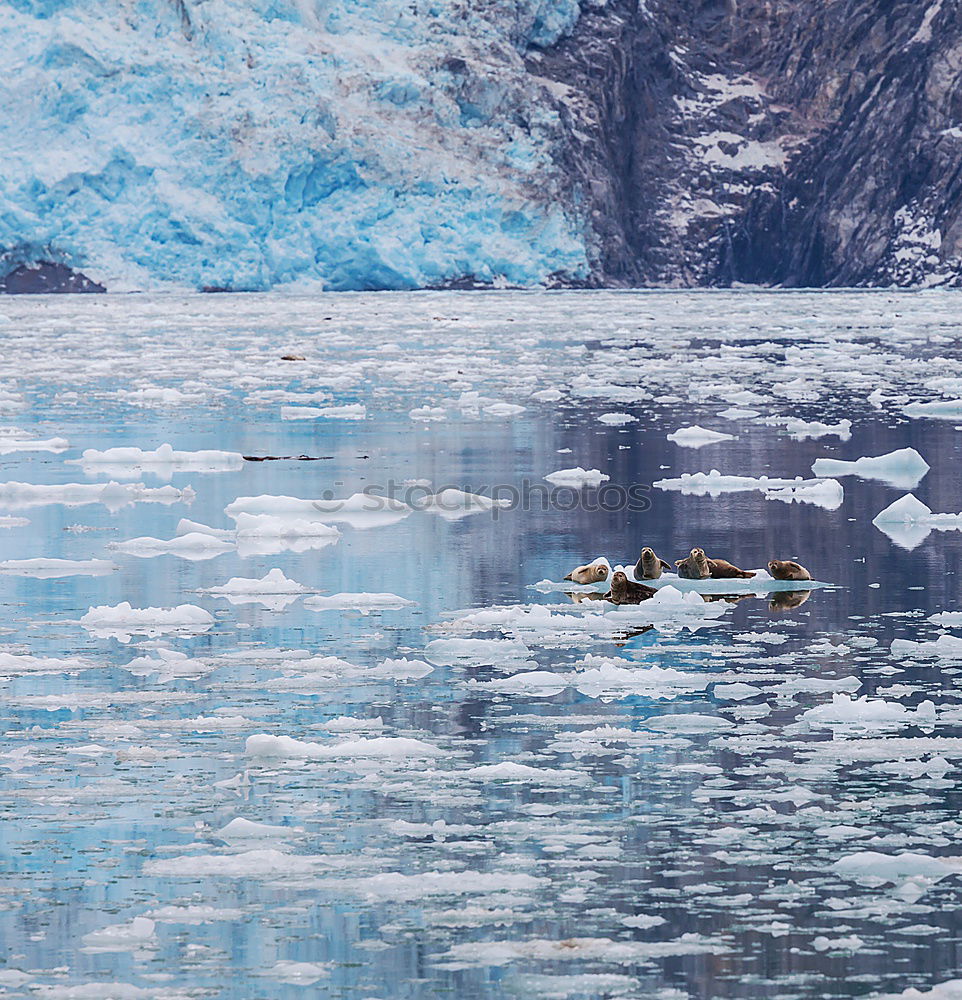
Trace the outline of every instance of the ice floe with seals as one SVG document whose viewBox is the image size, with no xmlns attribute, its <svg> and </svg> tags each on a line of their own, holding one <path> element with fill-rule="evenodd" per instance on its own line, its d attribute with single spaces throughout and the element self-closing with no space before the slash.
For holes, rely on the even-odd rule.
<svg viewBox="0 0 962 1000">
<path fill-rule="evenodd" d="M 750 578 L 716 578 L 694 579 L 682 578 L 671 572 L 665 572 L 657 579 L 637 579 L 634 575 L 634 565 L 612 565 L 606 557 L 597 557 L 590 565 L 607 565 L 610 571 L 609 577 L 615 572 L 623 572 L 631 582 L 637 582 L 656 590 L 671 588 L 684 594 L 693 593 L 708 595 L 768 594 L 786 591 L 806 591 L 832 587 L 834 584 L 813 580 L 796 581 L 774 579 L 764 567 L 753 570 L 755 575 Z M 576 584 L 565 581 L 553 581 L 545 579 L 528 587 L 541 593 L 553 592 L 603 594 L 609 590 L 609 580 L 588 584 Z M 649 602 L 643 602 L 638 608 L 644 608 Z"/>
<path fill-rule="evenodd" d="M 81 466 L 87 475 L 108 475 L 123 478 L 134 478 L 144 472 L 169 481 L 176 472 L 209 473 L 237 471 L 244 467 L 244 457 L 239 453 L 217 450 L 182 451 L 174 449 L 168 442 L 151 451 L 135 447 L 115 447 L 104 450 L 86 449 L 80 458 L 68 460 L 65 464 Z"/>
<path fill-rule="evenodd" d="M 682 447 L 698 449 L 707 445 L 736 439 L 733 435 L 704 428 L 698 425 L 693 425 L 681 428 L 667 435 L 668 440 Z"/>
<path fill-rule="evenodd" d="M 655 481 L 652 486 L 664 490 L 672 490 L 691 495 L 716 497 L 726 493 L 758 491 L 764 493 L 767 498 L 810 503 L 834 511 L 841 505 L 844 495 L 842 485 L 833 479 L 805 479 L 798 477 L 791 479 L 763 476 L 759 477 L 723 475 L 716 468 L 707 473 L 699 472 Z"/>
<path fill-rule="evenodd" d="M 822 477 L 835 477 L 853 475 L 865 479 L 877 480 L 896 487 L 912 490 L 925 476 L 931 468 L 916 449 L 910 447 L 896 450 L 880 456 L 870 457 L 861 457 L 852 461 L 846 461 L 823 457 L 816 459 L 812 466 L 813 474 Z"/>
<path fill-rule="evenodd" d="M 55 558 L 33 558 L 18 560 L 0 560 L 0 575 L 31 577 L 40 579 L 59 578 L 74 576 L 102 576 L 111 574 L 119 568 L 116 564 L 105 560 L 96 559 L 84 560 L 74 560 Z"/>
<path fill-rule="evenodd" d="M 214 618 L 209 612 L 195 605 L 186 604 L 170 608 L 134 608 L 126 601 L 114 606 L 92 606 L 80 620 L 80 624 L 94 636 L 102 638 L 114 637 L 123 642 L 129 642 L 134 634 L 156 636 L 170 632 L 188 634 L 198 634 L 208 631 L 214 624 Z"/>
<path fill-rule="evenodd" d="M 196 497 L 195 491 L 189 486 L 179 489 L 169 486 L 154 488 L 141 483 L 131 483 L 123 484 L 113 481 L 103 484 L 37 484 L 9 481 L 0 484 L 0 503 L 7 507 L 20 508 L 58 504 L 71 507 L 100 503 L 113 513 L 135 503 L 157 503 L 168 505 L 179 503 L 191 503 Z"/>
<path fill-rule="evenodd" d="M 962 530 L 962 513 L 935 513 L 911 492 L 895 501 L 877 514 L 872 523 L 897 545 L 908 550 L 916 548 L 928 537 L 932 530 Z"/>
</svg>

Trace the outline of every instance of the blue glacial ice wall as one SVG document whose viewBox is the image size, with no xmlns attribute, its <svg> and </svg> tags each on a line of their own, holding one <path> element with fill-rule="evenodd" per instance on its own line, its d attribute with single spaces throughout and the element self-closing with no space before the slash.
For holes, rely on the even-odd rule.
<svg viewBox="0 0 962 1000">
<path fill-rule="evenodd" d="M 563 135 L 548 84 L 526 72 L 523 55 L 530 46 L 547 47 L 572 30 L 580 13 L 576 0 L 8 0 L 0 28 L 0 276 L 18 265 L 47 259 L 82 271 L 111 290 L 168 287 L 254 289 L 283 286 L 337 289 L 420 288 L 469 276 L 481 282 L 532 285 L 557 275 L 575 281 L 588 275 L 586 239 L 555 154 Z"/>
</svg>

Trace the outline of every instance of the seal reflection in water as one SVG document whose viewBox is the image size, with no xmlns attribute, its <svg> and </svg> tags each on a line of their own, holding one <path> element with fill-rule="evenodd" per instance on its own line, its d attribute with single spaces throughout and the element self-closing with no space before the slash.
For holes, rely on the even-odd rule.
<svg viewBox="0 0 962 1000">
<path fill-rule="evenodd" d="M 773 560 L 768 562 L 768 569 L 771 576 L 775 579 L 780 580 L 801 581 L 813 579 L 810 573 L 807 569 L 796 562 L 789 560 Z"/>
<path fill-rule="evenodd" d="M 685 579 L 704 579 L 709 578 L 711 574 L 709 563 L 702 548 L 693 548 L 688 557 L 682 560 L 676 561 L 678 576 Z"/>
<path fill-rule="evenodd" d="M 562 579 L 579 584 L 589 584 L 604 581 L 608 576 L 609 571 L 607 566 L 600 564 L 591 564 L 578 567 Z"/>
<path fill-rule="evenodd" d="M 650 547 L 644 547 L 634 568 L 634 576 L 636 580 L 645 579 L 659 579 L 663 570 L 671 570 L 671 565 L 656 555 Z"/>
<path fill-rule="evenodd" d="M 612 576 L 610 592 L 605 596 L 607 600 L 617 605 L 628 604 L 638 604 L 653 597 L 658 590 L 628 580 L 626 574 L 619 571 Z"/>
<path fill-rule="evenodd" d="M 770 610 L 775 611 L 785 611 L 795 609 L 807 601 L 812 594 L 812 590 L 803 590 L 801 591 L 783 591 L 772 594 L 769 606 Z"/>
</svg>

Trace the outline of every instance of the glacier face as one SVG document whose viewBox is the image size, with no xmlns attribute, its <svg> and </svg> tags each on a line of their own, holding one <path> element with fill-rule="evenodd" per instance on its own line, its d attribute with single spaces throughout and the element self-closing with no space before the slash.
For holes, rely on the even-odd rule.
<svg viewBox="0 0 962 1000">
<path fill-rule="evenodd" d="M 0 26 L 0 90 L 8 114 L 0 117 L 0 272 L 46 260 L 82 271 L 112 291 L 176 286 L 234 290 L 307 285 L 335 290 L 422 287 L 469 279 L 484 283 L 578 282 L 589 275 L 586 229 L 557 150 L 565 135 L 548 80 L 539 80 L 524 67 L 526 50 L 550 45 L 572 30 L 580 14 L 578 0 L 378 0 L 12 0 Z"/>
</svg>

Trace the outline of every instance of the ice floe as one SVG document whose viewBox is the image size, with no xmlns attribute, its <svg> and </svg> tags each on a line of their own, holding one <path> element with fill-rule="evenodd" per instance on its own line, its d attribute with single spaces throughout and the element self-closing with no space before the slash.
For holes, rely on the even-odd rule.
<svg viewBox="0 0 962 1000">
<path fill-rule="evenodd" d="M 671 441 L 680 446 L 697 449 L 706 445 L 734 439 L 734 435 L 704 428 L 697 425 L 681 428 L 667 435 L 667 440 Z"/>
<path fill-rule="evenodd" d="M 468 493 L 452 488 L 447 488 L 438 493 L 427 497 L 415 505 L 417 509 L 435 513 L 447 520 L 457 520 L 475 513 L 481 513 L 497 509 L 510 507 L 513 502 L 509 499 L 495 499 L 480 495 Z"/>
<path fill-rule="evenodd" d="M 846 694 L 835 693 L 831 704 L 818 706 L 802 713 L 800 718 L 810 725 L 853 730 L 868 730 L 894 728 L 911 725 L 929 727 L 936 723 L 935 705 L 926 699 L 914 711 L 898 703 L 877 699 L 870 699 L 866 696 L 854 698 Z"/>
<path fill-rule="evenodd" d="M 830 509 L 835 509 L 842 503 L 843 493 L 841 484 L 834 480 L 819 479 L 805 480 L 800 477 L 794 479 L 724 475 L 714 469 L 707 473 L 684 474 L 679 478 L 672 478 L 655 481 L 652 486 L 665 490 L 676 490 L 686 494 L 717 497 L 725 493 L 759 491 L 770 497 L 789 501 L 796 500 L 815 504 Z"/>
<path fill-rule="evenodd" d="M 212 595 L 224 597 L 233 604 L 260 603 L 267 607 L 280 611 L 303 594 L 311 592 L 309 588 L 286 577 L 281 569 L 273 568 L 260 579 L 235 577 L 228 580 L 225 584 L 211 588 L 206 592 Z"/>
<path fill-rule="evenodd" d="M 818 421 L 807 421 L 799 418 L 783 416 L 766 417 L 762 422 L 768 425 L 783 427 L 791 437 L 797 440 L 818 439 L 824 437 L 835 436 L 842 442 L 850 440 L 852 422 L 848 419 L 843 419 L 834 424 L 828 424 Z"/>
<path fill-rule="evenodd" d="M 184 534 L 179 534 L 168 540 L 146 536 L 108 544 L 110 549 L 139 558 L 154 558 L 165 555 L 173 555 L 186 560 L 199 561 L 211 559 L 235 549 L 235 544 L 207 533 L 191 532 Z"/>
<path fill-rule="evenodd" d="M 549 482 L 556 486 L 577 489 L 587 487 L 597 488 L 604 482 L 608 481 L 610 477 L 596 469 L 586 470 L 580 467 L 560 470 L 543 477 Z"/>
<path fill-rule="evenodd" d="M 320 611 L 329 610 L 355 610 L 365 614 L 373 610 L 395 610 L 414 605 L 415 602 L 391 593 L 360 593 L 340 593 L 328 596 L 320 595 L 304 599 L 304 605 L 312 610 Z"/>
<path fill-rule="evenodd" d="M 189 634 L 196 634 L 208 631 L 214 625 L 214 618 L 210 613 L 194 605 L 186 604 L 171 608 L 133 608 L 128 601 L 114 606 L 91 607 L 80 619 L 80 624 L 95 636 L 104 638 L 113 637 L 127 643 L 134 634 L 153 636 L 171 632 Z"/>
<path fill-rule="evenodd" d="M 115 447 L 104 450 L 86 449 L 80 459 L 68 460 L 67 464 L 80 465 L 87 474 L 116 476 L 120 478 L 134 478 L 142 473 L 150 473 L 161 479 L 170 480 L 175 473 L 189 472 L 206 473 L 237 471 L 245 466 L 243 456 L 238 453 L 216 450 L 180 451 L 165 443 L 150 452 L 136 447 Z"/>
<path fill-rule="evenodd" d="M 179 489 L 168 486 L 156 488 L 147 487 L 143 483 L 123 484 L 112 481 L 106 484 L 74 484 L 46 485 L 9 481 L 0 484 L 0 503 L 8 507 L 19 508 L 59 504 L 70 507 L 92 504 L 101 504 L 114 512 L 136 503 L 158 503 L 168 505 L 182 502 L 191 503 L 197 495 L 190 486 Z"/>
<path fill-rule="evenodd" d="M 896 544 L 905 549 L 912 550 L 922 543 L 933 530 L 962 530 L 962 513 L 933 513 L 929 507 L 913 495 L 909 493 L 892 503 L 877 514 L 872 523 Z"/>
<path fill-rule="evenodd" d="M 819 458 L 813 463 L 812 470 L 817 476 L 832 477 L 854 475 L 864 479 L 879 480 L 893 486 L 911 490 L 922 480 L 930 468 L 918 451 L 913 448 L 904 448 L 876 457 L 862 457 L 853 461 L 844 461 L 828 458 Z"/>
</svg>

